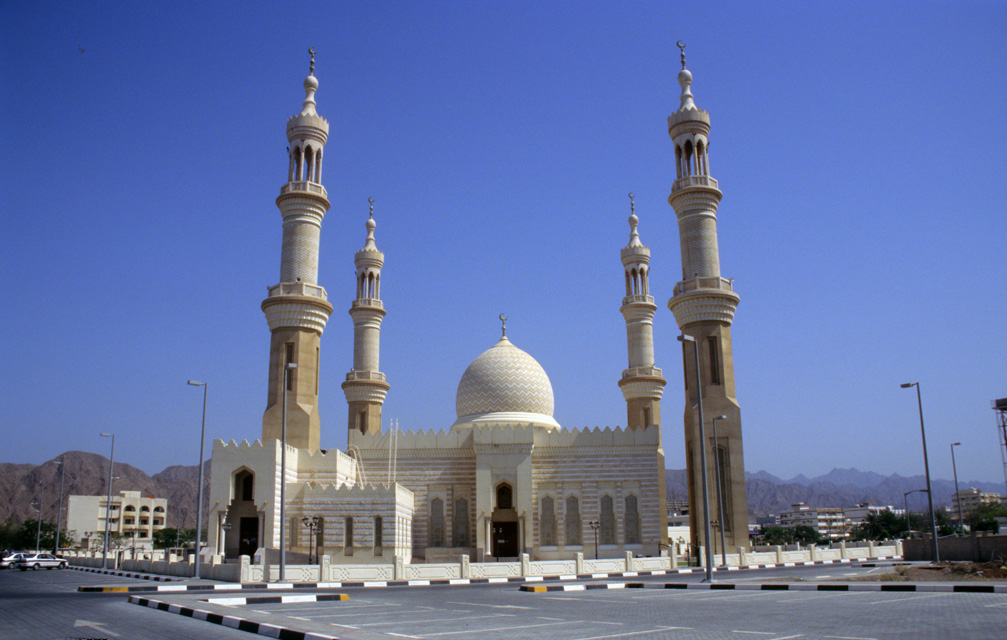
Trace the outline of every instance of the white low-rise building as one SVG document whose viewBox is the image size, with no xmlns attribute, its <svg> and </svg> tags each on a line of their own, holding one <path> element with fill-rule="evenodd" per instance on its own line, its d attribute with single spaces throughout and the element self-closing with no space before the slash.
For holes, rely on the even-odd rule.
<svg viewBox="0 0 1007 640">
<path fill-rule="evenodd" d="M 90 496 L 72 495 L 68 497 L 67 522 L 67 529 L 75 532 L 77 544 L 89 548 L 100 543 L 105 531 L 107 516 L 110 533 L 126 535 L 135 538 L 135 547 L 151 548 L 154 533 L 166 527 L 167 499 L 142 494 L 137 491 L 122 491 L 117 495 L 113 495 L 109 510 L 107 496 Z"/>
</svg>

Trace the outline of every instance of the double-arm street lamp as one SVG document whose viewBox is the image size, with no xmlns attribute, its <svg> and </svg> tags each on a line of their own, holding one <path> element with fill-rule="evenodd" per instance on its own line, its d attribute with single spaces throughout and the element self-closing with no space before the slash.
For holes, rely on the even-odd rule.
<svg viewBox="0 0 1007 640">
<path fill-rule="evenodd" d="M 684 344 L 688 342 L 693 344 L 695 356 L 695 375 L 696 397 L 698 412 L 699 440 L 702 494 L 702 500 L 704 527 L 704 541 L 706 561 L 706 582 L 713 582 L 713 566 L 712 537 L 709 507 L 705 428 L 703 414 L 702 394 L 699 349 L 698 343 L 694 337 L 683 333 L 676 338 Z"/>
<path fill-rule="evenodd" d="M 320 518 L 319 516 L 312 516 L 310 517 L 303 517 L 302 522 L 305 527 L 309 529 L 309 564 L 315 564 L 312 558 L 313 554 L 313 545 L 315 537 L 315 531 L 319 524 Z"/>
<path fill-rule="evenodd" d="M 205 432 L 208 383 L 188 379 L 187 384 L 192 386 L 203 387 L 204 393 L 200 444 L 199 465 L 199 478 L 197 504 L 196 551 L 194 571 L 194 579 L 200 579 L 200 555 L 201 535 L 204 473 L 203 466 Z"/>
<path fill-rule="evenodd" d="M 592 520 L 587 524 L 592 528 L 594 533 L 595 547 L 595 557 L 596 561 L 599 557 L 598 546 L 598 533 L 601 525 L 600 521 L 596 520 Z"/>
<path fill-rule="evenodd" d="M 105 531 L 103 543 L 103 568 L 107 570 L 110 529 L 110 525 L 112 506 L 112 477 L 114 461 L 114 449 L 115 435 L 108 433 L 100 433 L 101 437 L 111 437 L 110 461 L 107 494 L 105 525 Z"/>
<path fill-rule="evenodd" d="M 957 504 L 959 519 L 959 531 L 960 535 L 964 535 L 964 524 L 962 512 L 961 498 L 959 491 L 956 468 L 954 447 L 962 444 L 959 442 L 955 442 L 950 445 L 955 486 L 955 495 Z"/>
<path fill-rule="evenodd" d="M 919 381 L 911 383 L 903 383 L 900 388 L 909 388 L 915 386 L 917 391 L 919 412 L 922 438 L 928 501 L 930 516 L 930 523 L 932 542 L 933 563 L 939 562 L 939 548 L 933 503 L 931 482 L 929 470 L 924 423 L 923 417 L 921 395 Z"/>
<path fill-rule="evenodd" d="M 289 384 L 289 377 L 293 370 L 297 368 L 297 364 L 291 362 L 286 364 L 283 371 L 282 398 L 281 439 L 281 466 L 280 489 L 280 558 L 279 581 L 285 581 L 286 554 L 286 542 L 285 531 L 286 527 L 285 502 L 286 469 L 287 391 Z"/>
</svg>

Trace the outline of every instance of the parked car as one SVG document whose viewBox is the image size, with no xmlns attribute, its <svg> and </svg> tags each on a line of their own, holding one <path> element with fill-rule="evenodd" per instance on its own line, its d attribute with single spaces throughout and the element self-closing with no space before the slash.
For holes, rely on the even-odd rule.
<svg viewBox="0 0 1007 640">
<path fill-rule="evenodd" d="M 37 570 L 41 568 L 50 569 L 56 568 L 64 570 L 67 566 L 67 560 L 58 558 L 51 554 L 45 553 L 37 554 L 21 554 L 21 557 L 14 560 L 13 567 L 25 571 L 29 569 Z"/>
<path fill-rule="evenodd" d="M 13 562 L 24 555 L 26 555 L 22 553 L 9 553 L 0 558 L 0 569 L 12 568 Z"/>
</svg>

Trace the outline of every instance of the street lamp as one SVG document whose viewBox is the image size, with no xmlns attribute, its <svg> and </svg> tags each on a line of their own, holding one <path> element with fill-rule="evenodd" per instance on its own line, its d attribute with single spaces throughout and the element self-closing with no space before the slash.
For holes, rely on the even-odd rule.
<svg viewBox="0 0 1007 640">
<path fill-rule="evenodd" d="M 232 528 L 232 524 L 225 519 L 220 526 L 224 533 L 222 542 L 220 545 L 221 554 L 222 553 L 226 555 L 226 540 L 228 536 L 229 532 Z"/>
<path fill-rule="evenodd" d="M 296 363 L 290 362 L 285 365 L 283 372 L 282 395 L 281 443 L 280 512 L 280 563 L 279 578 L 281 582 L 285 581 L 286 549 L 285 529 L 286 529 L 285 506 L 286 460 L 287 391 L 291 372 L 298 367 Z"/>
<path fill-rule="evenodd" d="M 57 516 L 57 522 L 56 539 L 54 545 L 54 555 L 58 555 L 58 551 L 60 543 L 62 506 L 63 501 L 65 478 L 65 465 L 63 460 L 60 460 L 55 463 L 61 466 L 61 474 L 60 495 Z"/>
<path fill-rule="evenodd" d="M 203 387 L 204 391 L 202 422 L 200 444 L 199 467 L 199 479 L 197 503 L 196 551 L 194 571 L 194 578 L 199 579 L 200 575 L 201 516 L 202 516 L 203 492 L 203 464 L 207 399 L 208 383 L 201 382 L 193 380 L 188 380 L 187 384 L 192 386 Z"/>
<path fill-rule="evenodd" d="M 599 557 L 598 548 L 598 534 L 601 524 L 598 520 L 594 520 L 587 523 L 592 528 L 594 532 L 595 544 L 595 557 L 596 561 Z"/>
<path fill-rule="evenodd" d="M 928 499 L 930 514 L 930 525 L 932 538 L 933 562 L 938 564 L 939 560 L 939 546 L 938 542 L 934 508 L 933 504 L 931 483 L 926 445 L 924 422 L 923 417 L 921 395 L 919 381 L 911 383 L 903 383 L 900 388 L 909 388 L 915 386 L 917 391 L 923 448 Z"/>
<path fill-rule="evenodd" d="M 923 492 L 930 493 L 925 489 L 916 489 L 904 493 L 904 499 L 905 509 L 907 524 L 907 539 L 911 534 L 912 532 L 908 506 L 907 497 L 910 494 L 918 492 Z"/>
<path fill-rule="evenodd" d="M 36 546 L 35 553 L 38 554 L 40 550 L 40 537 L 41 523 L 43 511 L 44 495 L 45 484 L 41 481 L 37 482 L 41 487 L 38 514 L 37 529 Z"/>
<path fill-rule="evenodd" d="M 311 517 L 303 517 L 302 520 L 303 525 L 309 529 L 309 564 L 313 564 L 312 556 L 313 554 L 313 547 L 315 532 L 320 520 L 320 516 L 313 516 Z"/>
<path fill-rule="evenodd" d="M 955 458 L 954 447 L 962 444 L 959 442 L 955 442 L 950 445 L 955 486 L 955 495 L 958 508 L 959 522 L 959 531 L 960 535 L 964 535 L 964 524 L 962 512 L 961 498 L 958 485 Z"/>
<path fill-rule="evenodd" d="M 690 341 L 694 346 L 696 375 L 695 379 L 698 416 L 700 451 L 700 460 L 702 484 L 702 501 L 704 525 L 704 541 L 706 560 L 706 582 L 713 582 L 713 556 L 711 542 L 712 536 L 709 510 L 705 428 L 703 417 L 702 392 L 701 381 L 699 347 L 698 343 L 694 337 L 683 333 L 676 338 L 684 344 Z"/>
<path fill-rule="evenodd" d="M 723 493 L 721 483 L 721 459 L 719 453 L 717 430 L 717 420 L 727 419 L 726 415 L 714 416 L 712 421 L 713 429 L 715 471 L 717 483 L 718 516 L 721 541 L 722 557 L 722 566 L 727 567 L 726 554 L 725 517 L 725 506 L 723 500 Z"/>
<path fill-rule="evenodd" d="M 103 568 L 107 570 L 111 515 L 112 505 L 111 501 L 112 483 L 112 477 L 114 461 L 114 450 L 115 434 L 101 433 L 101 437 L 111 437 L 110 461 L 106 509 L 106 514 L 105 531 L 103 543 Z"/>
</svg>

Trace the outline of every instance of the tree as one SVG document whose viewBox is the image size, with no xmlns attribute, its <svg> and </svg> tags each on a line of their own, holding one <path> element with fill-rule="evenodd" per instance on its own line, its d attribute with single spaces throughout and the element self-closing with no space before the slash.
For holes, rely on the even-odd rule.
<svg viewBox="0 0 1007 640">
<path fill-rule="evenodd" d="M 984 505 L 970 511 L 964 519 L 969 526 L 971 531 L 990 531 L 995 533 L 999 533 L 999 527 L 995 518 L 1000 517 L 1007 517 L 1007 505 L 995 504 Z"/>
<path fill-rule="evenodd" d="M 822 535 L 815 529 L 806 525 L 799 525 L 794 527 L 771 526 L 762 530 L 762 535 L 764 544 L 771 545 L 785 545 L 799 543 L 804 545 L 813 544 L 819 544 L 822 540 Z"/>
<path fill-rule="evenodd" d="M 56 531 L 55 523 L 42 522 L 40 529 L 38 519 L 25 521 L 15 529 L 10 537 L 10 543 L 2 546 L 26 550 L 34 550 L 38 538 L 39 551 L 55 549 Z M 67 547 L 73 544 L 75 532 L 63 529 L 60 533 L 60 547 Z"/>
<path fill-rule="evenodd" d="M 905 528 L 906 523 L 905 519 L 898 516 L 888 508 L 878 513 L 869 513 L 865 522 L 858 524 L 851 530 L 850 540 L 882 540 L 900 537 Z"/>
</svg>

